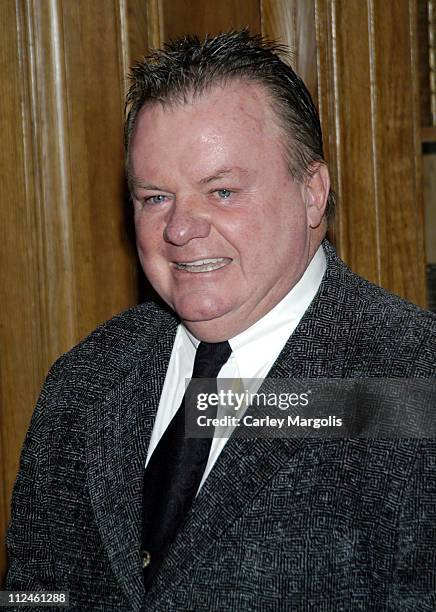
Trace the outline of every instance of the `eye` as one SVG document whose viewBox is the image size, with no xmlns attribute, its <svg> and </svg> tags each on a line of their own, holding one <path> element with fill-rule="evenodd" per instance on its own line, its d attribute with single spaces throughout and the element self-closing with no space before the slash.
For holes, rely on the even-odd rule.
<svg viewBox="0 0 436 612">
<path fill-rule="evenodd" d="M 144 199 L 143 202 L 145 204 L 155 205 L 163 203 L 166 199 L 166 195 L 158 194 L 160 195 L 156 195 L 150 196 Z"/>
<path fill-rule="evenodd" d="M 222 199 L 227 199 L 231 196 L 233 192 L 227 189 L 218 189 L 220 190 L 216 190 L 216 192 L 219 198 Z"/>
</svg>

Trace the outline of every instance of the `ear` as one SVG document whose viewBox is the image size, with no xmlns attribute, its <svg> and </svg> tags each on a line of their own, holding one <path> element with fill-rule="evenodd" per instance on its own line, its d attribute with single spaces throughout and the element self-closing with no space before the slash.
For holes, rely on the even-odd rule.
<svg viewBox="0 0 436 612">
<path fill-rule="evenodd" d="M 304 199 L 306 206 L 308 225 L 313 229 L 317 228 L 323 221 L 328 197 L 330 190 L 330 178 L 327 166 L 321 162 L 316 162 L 310 166 L 307 172 L 307 176 L 304 180 Z"/>
</svg>

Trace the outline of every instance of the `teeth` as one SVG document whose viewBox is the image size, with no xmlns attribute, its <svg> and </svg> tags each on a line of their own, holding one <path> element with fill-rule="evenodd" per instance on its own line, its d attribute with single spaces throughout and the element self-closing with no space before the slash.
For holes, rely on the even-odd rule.
<svg viewBox="0 0 436 612">
<path fill-rule="evenodd" d="M 206 272 L 216 270 L 230 263 L 231 259 L 227 258 L 210 258 L 195 261 L 187 263 L 177 263 L 176 266 L 178 269 L 186 271 L 195 273 L 202 272 Z"/>
</svg>

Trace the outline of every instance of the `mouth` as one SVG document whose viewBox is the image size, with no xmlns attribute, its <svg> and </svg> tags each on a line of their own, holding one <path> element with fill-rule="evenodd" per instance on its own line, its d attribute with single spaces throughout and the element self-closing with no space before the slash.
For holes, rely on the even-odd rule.
<svg viewBox="0 0 436 612">
<path fill-rule="evenodd" d="M 232 259 L 224 257 L 222 258 L 213 258 L 201 259 L 188 262 L 174 262 L 175 268 L 181 270 L 192 273 L 201 273 L 214 271 L 224 267 L 231 263 Z"/>
</svg>

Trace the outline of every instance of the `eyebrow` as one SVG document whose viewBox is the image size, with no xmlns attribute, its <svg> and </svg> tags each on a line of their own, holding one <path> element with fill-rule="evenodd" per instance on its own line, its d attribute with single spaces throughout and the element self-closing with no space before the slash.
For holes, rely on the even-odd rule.
<svg viewBox="0 0 436 612">
<path fill-rule="evenodd" d="M 201 179 L 198 184 L 208 184 L 216 180 L 218 180 L 227 176 L 230 174 L 238 173 L 244 175 L 249 174 L 248 170 L 237 166 L 235 167 L 227 167 L 219 168 L 214 174 Z"/>
<path fill-rule="evenodd" d="M 137 188 L 146 190 L 165 191 L 161 187 L 148 183 L 137 178 L 130 174 L 128 174 L 127 179 L 128 186 L 131 191 Z"/>
<path fill-rule="evenodd" d="M 235 167 L 224 167 L 220 168 L 213 174 L 202 178 L 197 182 L 201 185 L 208 184 L 212 182 L 226 177 L 231 174 L 238 174 L 245 175 L 249 174 L 249 171 L 236 165 Z M 164 191 L 169 191 L 158 186 L 139 179 L 130 174 L 127 177 L 128 186 L 131 191 L 137 188 L 145 190 Z"/>
</svg>

